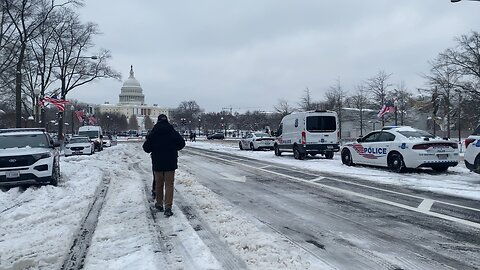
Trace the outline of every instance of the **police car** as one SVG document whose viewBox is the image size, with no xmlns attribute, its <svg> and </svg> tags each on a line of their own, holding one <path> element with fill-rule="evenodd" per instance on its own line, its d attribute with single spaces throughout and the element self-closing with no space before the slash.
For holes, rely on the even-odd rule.
<svg viewBox="0 0 480 270">
<path fill-rule="evenodd" d="M 65 157 L 73 155 L 79 155 L 83 154 L 87 155 L 91 155 L 95 152 L 94 143 L 87 137 L 76 137 L 76 136 L 71 138 L 69 142 L 65 145 L 64 153 Z"/>
<path fill-rule="evenodd" d="M 465 141 L 466 150 L 464 154 L 464 160 L 466 167 L 472 171 L 473 171 L 480 174 L 480 124 L 475 130 L 472 135 L 469 136 Z"/>
<path fill-rule="evenodd" d="M 56 148 L 60 146 L 59 142 L 54 142 L 45 129 L 37 128 L 16 128 L 12 129 L 0 129 L 0 186 L 9 186 L 29 184 L 50 184 L 56 186 L 60 178 L 60 173 L 59 152 Z"/>
<path fill-rule="evenodd" d="M 341 151 L 341 157 L 343 164 L 350 166 L 357 164 L 369 165 L 387 167 L 396 172 L 403 172 L 408 168 L 429 167 L 438 172 L 446 171 L 450 167 L 456 166 L 459 161 L 458 143 L 436 137 L 425 131 L 406 126 L 401 127 L 385 127 L 381 130 L 374 131 L 361 138 L 357 139 L 357 141 L 345 144 Z"/>
<path fill-rule="evenodd" d="M 267 133 L 263 132 L 256 132 L 254 133 L 250 133 L 243 137 L 239 142 L 239 146 L 240 150 L 248 149 L 252 150 L 267 149 L 273 150 L 274 148 L 274 143 L 275 139 Z"/>
</svg>

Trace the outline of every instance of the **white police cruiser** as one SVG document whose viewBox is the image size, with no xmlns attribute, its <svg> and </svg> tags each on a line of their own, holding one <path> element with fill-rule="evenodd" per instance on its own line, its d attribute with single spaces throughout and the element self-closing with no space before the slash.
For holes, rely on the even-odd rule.
<svg viewBox="0 0 480 270">
<path fill-rule="evenodd" d="M 469 136 L 465 141 L 466 150 L 464 154 L 464 160 L 466 167 L 470 170 L 480 174 L 480 124 L 475 130 L 472 135 Z"/>
<path fill-rule="evenodd" d="M 46 184 L 57 185 L 60 177 L 59 151 L 55 148 L 60 146 L 59 142 L 54 142 L 45 130 L 40 128 L 16 128 L 14 129 L 0 129 L 0 186 L 8 186 L 30 184 Z"/>
<path fill-rule="evenodd" d="M 343 146 L 341 152 L 342 163 L 349 166 L 357 164 L 369 165 L 387 167 L 396 172 L 403 172 L 408 168 L 429 167 L 436 171 L 445 171 L 450 167 L 456 166 L 459 161 L 458 143 L 436 137 L 425 131 L 406 126 L 399 127 L 385 127 L 381 130 L 374 131 L 361 138 L 354 142 L 348 143 Z"/>
<path fill-rule="evenodd" d="M 87 137 L 79 137 L 75 136 L 70 139 L 70 140 L 65 146 L 64 153 L 65 157 L 73 155 L 79 155 L 83 154 L 87 155 L 91 155 L 95 152 L 94 143 Z"/>
</svg>

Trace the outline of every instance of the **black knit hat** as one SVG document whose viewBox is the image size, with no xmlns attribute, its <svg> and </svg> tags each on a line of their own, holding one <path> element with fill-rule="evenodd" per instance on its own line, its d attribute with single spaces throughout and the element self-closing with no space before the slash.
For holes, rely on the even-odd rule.
<svg viewBox="0 0 480 270">
<path fill-rule="evenodd" d="M 164 114 L 160 114 L 157 119 L 157 122 L 168 122 L 168 119 L 166 115 Z"/>
</svg>

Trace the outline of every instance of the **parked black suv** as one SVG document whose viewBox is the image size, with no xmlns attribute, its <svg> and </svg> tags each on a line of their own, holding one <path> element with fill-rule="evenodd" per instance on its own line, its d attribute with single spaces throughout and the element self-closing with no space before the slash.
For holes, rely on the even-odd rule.
<svg viewBox="0 0 480 270">
<path fill-rule="evenodd" d="M 14 129 L 0 129 L 0 186 L 12 186 L 28 184 L 46 184 L 57 185 L 60 177 L 59 151 L 55 148 L 60 146 L 59 142 L 54 142 L 46 131 L 41 128 L 16 128 Z"/>
</svg>

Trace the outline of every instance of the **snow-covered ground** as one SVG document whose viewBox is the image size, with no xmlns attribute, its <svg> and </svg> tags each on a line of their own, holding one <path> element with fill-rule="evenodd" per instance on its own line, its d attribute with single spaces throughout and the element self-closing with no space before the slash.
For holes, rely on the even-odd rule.
<svg viewBox="0 0 480 270">
<path fill-rule="evenodd" d="M 175 204 L 173 210 L 175 215 L 169 219 L 159 216 L 157 224 L 153 222 L 145 189 L 146 183 L 151 184 L 150 156 L 142 151 L 140 142 L 121 143 L 92 156 L 75 156 L 61 159 L 61 169 L 62 179 L 58 187 L 47 186 L 9 189 L 0 193 L 0 270 L 35 269 L 60 269 L 93 199 L 97 188 L 105 178 L 111 182 L 85 262 L 85 269 L 221 269 L 221 265 L 199 237 L 198 233 L 189 224 L 187 218 Z M 243 260 L 250 269 L 328 269 L 332 268 L 302 249 L 293 247 L 287 239 L 262 229 L 264 225 L 246 215 L 197 181 L 194 175 L 188 173 L 180 168 L 176 175 L 177 199 L 181 198 L 200 213 L 207 226 L 227 244 L 231 251 Z M 188 146 L 215 150 L 280 163 L 286 166 L 354 175 L 372 181 L 398 185 L 476 199 L 480 199 L 480 175 L 469 172 L 462 164 L 442 174 L 415 173 L 396 174 L 384 169 L 364 167 L 349 167 L 342 165 L 337 155 L 333 160 L 319 158 L 300 161 L 287 154 L 277 158 L 272 151 L 240 151 L 234 143 L 224 142 L 199 141 L 187 142 Z M 162 241 L 170 242 L 172 253 L 166 253 L 162 246 Z M 182 250 L 190 259 L 187 263 L 176 250 Z M 159 229 L 163 235 L 158 236 Z"/>
</svg>

